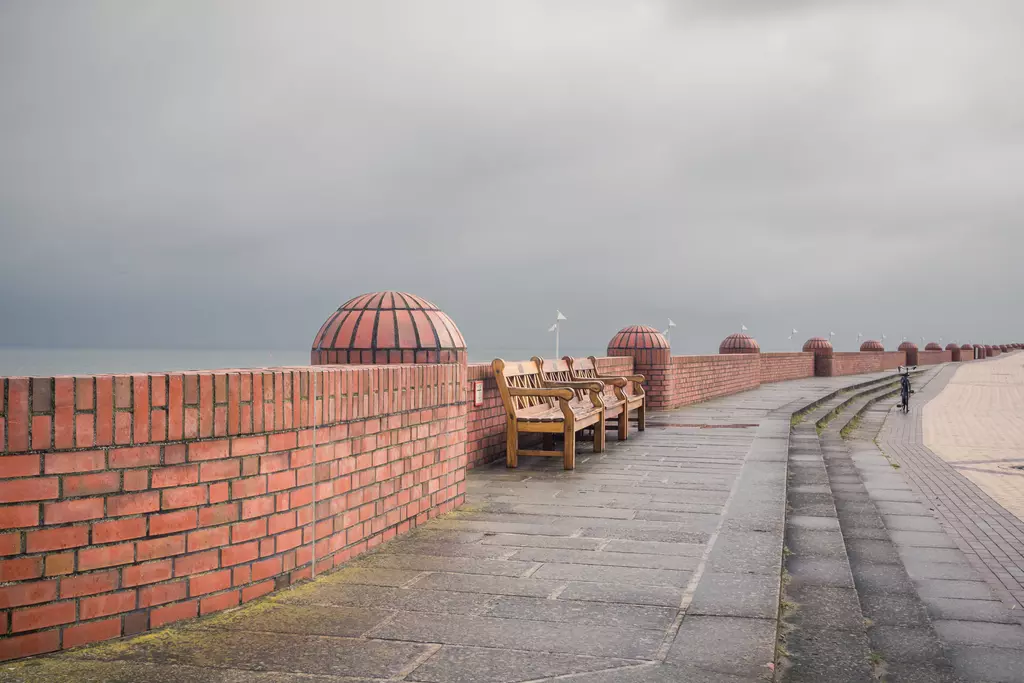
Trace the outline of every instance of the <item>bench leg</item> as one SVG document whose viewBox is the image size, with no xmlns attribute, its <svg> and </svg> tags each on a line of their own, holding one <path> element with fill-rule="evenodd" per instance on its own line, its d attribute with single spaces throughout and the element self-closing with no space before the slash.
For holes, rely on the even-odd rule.
<svg viewBox="0 0 1024 683">
<path fill-rule="evenodd" d="M 628 409 L 626 405 L 623 405 L 622 412 L 618 418 L 617 422 L 618 432 L 618 441 L 626 441 L 628 437 L 628 426 L 629 422 L 628 415 Z"/>
<path fill-rule="evenodd" d="M 506 466 L 509 468 L 516 468 L 518 461 L 519 436 L 516 423 L 510 420 L 507 423 L 506 454 Z"/>
<path fill-rule="evenodd" d="M 603 409 L 600 415 L 599 422 L 594 427 L 594 452 L 599 453 L 605 451 L 606 433 L 606 419 Z"/>
<path fill-rule="evenodd" d="M 638 431 L 645 431 L 646 425 L 646 401 L 642 402 L 638 409 Z"/>
<path fill-rule="evenodd" d="M 575 457 L 576 435 L 573 424 L 567 424 L 564 430 L 564 470 L 571 470 L 575 469 Z"/>
</svg>

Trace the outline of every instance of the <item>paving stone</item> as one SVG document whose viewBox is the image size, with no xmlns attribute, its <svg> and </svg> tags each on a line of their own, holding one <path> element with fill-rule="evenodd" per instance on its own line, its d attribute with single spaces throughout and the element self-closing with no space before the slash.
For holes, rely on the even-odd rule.
<svg viewBox="0 0 1024 683">
<path fill-rule="evenodd" d="M 874 565 L 865 565 L 859 564 L 852 568 L 856 586 L 860 592 L 875 593 L 915 593 L 915 586 L 901 565 L 882 564 Z"/>
<path fill-rule="evenodd" d="M 786 590 L 786 599 L 796 604 L 793 610 L 786 615 L 786 621 L 805 629 L 827 628 L 863 632 L 864 625 L 857 593 L 855 589 L 826 586 L 802 585 L 789 585 Z"/>
<path fill-rule="evenodd" d="M 518 552 L 513 559 L 531 562 L 550 562 L 566 564 L 579 564 L 678 570 L 692 572 L 700 562 L 698 557 L 609 552 L 605 550 L 599 552 L 578 550 L 527 548 Z"/>
<path fill-rule="evenodd" d="M 798 528 L 790 528 L 787 533 L 786 540 L 786 546 L 792 555 L 804 558 L 818 557 L 823 558 L 846 559 L 846 547 L 842 534 L 838 531 L 821 531 Z"/>
<path fill-rule="evenodd" d="M 839 522 L 837 518 L 814 516 L 788 515 L 786 521 L 787 526 L 802 529 L 832 531 L 838 531 L 840 528 Z"/>
<path fill-rule="evenodd" d="M 911 531 L 891 530 L 890 536 L 894 544 L 899 546 L 916 547 L 949 548 L 957 548 L 956 544 L 950 538 L 947 534 L 943 533 Z"/>
<path fill-rule="evenodd" d="M 924 579 L 915 581 L 919 595 L 923 598 L 946 598 L 984 600 L 997 600 L 986 583 L 975 581 Z"/>
<path fill-rule="evenodd" d="M 196 636 L 197 631 L 169 630 L 113 646 L 84 649 L 77 652 L 75 657 L 90 659 L 112 659 L 260 671 L 275 671 L 343 676 L 384 678 L 394 676 L 431 650 L 430 646 L 418 643 L 396 642 L 276 633 L 263 633 L 224 631 L 203 631 L 201 637 Z"/>
<path fill-rule="evenodd" d="M 344 584 L 317 585 L 315 590 L 307 589 L 313 584 L 307 584 L 296 590 L 285 591 L 273 599 L 282 603 L 330 605 L 367 608 L 384 608 L 397 610 L 439 612 L 458 614 L 474 614 L 484 610 L 492 596 L 486 594 L 399 588 Z M 239 614 L 249 614 L 246 610 Z"/>
<path fill-rule="evenodd" d="M 631 629 L 651 629 L 663 631 L 673 623 L 678 612 L 675 608 L 606 603 L 571 600 L 549 600 L 540 598 L 500 597 L 493 600 L 492 605 L 485 611 L 485 616 L 521 619 L 525 621 L 542 621 L 563 622 L 578 625 L 597 625 Z"/>
<path fill-rule="evenodd" d="M 775 620 L 706 616 L 687 616 L 683 622 L 666 659 L 666 663 L 686 666 L 752 678 L 765 673 L 765 663 L 773 661 L 776 641 L 776 624 Z"/>
<path fill-rule="evenodd" d="M 461 574 L 437 573 L 427 576 L 416 583 L 415 587 L 421 589 L 478 593 L 485 593 L 497 595 L 517 595 L 539 597 L 545 597 L 556 588 L 561 586 L 561 582 L 540 580 L 532 577 L 526 579 L 496 576 Z"/>
<path fill-rule="evenodd" d="M 501 576 L 520 576 L 534 567 L 534 563 L 515 560 L 491 560 L 474 558 L 395 554 L 387 553 L 375 553 L 358 559 L 351 563 L 350 567 L 413 570 L 418 572 L 427 571 L 440 571 Z"/>
<path fill-rule="evenodd" d="M 1021 651 L 967 646 L 958 646 L 951 649 L 951 658 L 958 673 L 969 680 L 980 680 L 989 683 L 1024 683 L 1024 655 Z"/>
<path fill-rule="evenodd" d="M 921 516 L 930 518 L 932 513 L 928 508 L 921 504 L 916 502 L 903 502 L 877 501 L 875 504 L 881 514 L 886 515 Z"/>
<path fill-rule="evenodd" d="M 407 555 L 428 555 L 450 557 L 457 557 L 491 559 L 503 559 L 515 551 L 515 547 L 492 545 L 484 545 L 477 543 L 469 543 L 417 541 L 409 542 L 389 543 L 380 549 L 380 554 Z"/>
<path fill-rule="evenodd" d="M 603 583 L 622 583 L 640 585 L 652 585 L 685 586 L 693 572 L 688 571 L 593 565 L 547 563 L 534 573 L 533 577 L 539 580 L 574 581 L 583 581 Z"/>
<path fill-rule="evenodd" d="M 1010 624 L 1020 624 L 1000 601 L 986 600 L 940 598 L 924 598 L 924 602 L 933 619 L 942 620 L 974 621 Z"/>
<path fill-rule="evenodd" d="M 259 631 L 315 635 L 358 637 L 391 615 L 389 611 L 349 607 L 282 604 L 266 604 L 263 609 L 256 611 L 233 611 L 197 622 L 188 628 L 207 629 Z"/>
<path fill-rule="evenodd" d="M 883 680 L 901 683 L 964 683 L 964 679 L 959 676 L 951 666 L 939 664 L 932 662 L 904 662 L 900 661 L 890 662 L 885 663 L 885 676 Z"/>
<path fill-rule="evenodd" d="M 860 598 L 863 615 L 878 626 L 923 627 L 928 627 L 928 616 L 915 593 L 861 593 Z"/>
<path fill-rule="evenodd" d="M 89 661 L 62 655 L 26 660 L 24 664 L 8 664 L 2 676 L 2 680 L 14 683 L 54 683 L 69 679 L 82 683 L 136 683 L 143 681 L 150 683 L 193 683 L 198 680 L 207 683 L 370 683 L 379 679 L 329 676 L 275 671 L 264 672 L 247 670 L 120 661 Z"/>
<path fill-rule="evenodd" d="M 708 560 L 708 571 L 761 574 L 778 576 L 781 570 L 782 554 L 782 533 L 766 533 L 728 530 L 719 535 Z"/>
<path fill-rule="evenodd" d="M 603 539 L 517 534 L 493 534 L 482 538 L 481 543 L 485 545 L 511 546 L 594 550 L 603 543 Z"/>
<path fill-rule="evenodd" d="M 848 562 L 845 558 L 841 559 L 813 557 L 790 556 L 786 562 L 786 568 L 794 584 L 821 585 L 849 588 L 853 589 L 854 585 Z"/>
<path fill-rule="evenodd" d="M 621 603 L 639 605 L 661 606 L 678 608 L 681 603 L 683 592 L 683 587 L 664 586 L 641 586 L 626 584 L 581 583 L 571 582 L 559 596 L 560 599 L 571 600 L 585 600 L 598 602 Z"/>
<path fill-rule="evenodd" d="M 751 574 L 734 574 L 714 572 L 706 572 L 700 580 L 687 613 L 693 615 L 730 616 L 773 619 L 777 617 L 779 600 L 779 576 Z"/>
<path fill-rule="evenodd" d="M 884 529 L 885 527 L 876 511 L 872 509 L 869 513 L 847 512 L 840 510 L 838 512 L 838 518 L 845 534 L 848 529 Z"/>
<path fill-rule="evenodd" d="M 796 683 L 869 683 L 873 680 L 868 663 L 868 645 L 863 633 L 825 629 L 806 630 L 800 628 L 788 634 L 786 648 L 793 656 L 786 680 Z"/>
<path fill-rule="evenodd" d="M 384 586 L 401 586 L 420 576 L 422 571 L 393 569 L 369 568 L 346 566 L 331 576 L 333 582 L 345 582 L 353 584 Z"/>
<path fill-rule="evenodd" d="M 937 634 L 944 643 L 955 645 L 970 645 L 987 647 L 1010 648 L 1024 651 L 1024 628 L 1019 624 L 1006 624 L 971 621 L 945 620 L 934 620 L 932 624 Z"/>
<path fill-rule="evenodd" d="M 900 556 L 906 561 L 957 564 L 967 565 L 968 562 L 965 556 L 958 549 L 902 546 L 899 550 Z"/>
<path fill-rule="evenodd" d="M 407 680 L 434 683 L 491 683 L 514 682 L 584 672 L 621 667 L 631 662 L 620 660 L 551 653 L 527 652 L 504 649 L 445 646 L 408 676 Z"/>
<path fill-rule="evenodd" d="M 674 543 L 705 544 L 709 538 L 709 533 L 669 529 L 655 529 L 632 528 L 615 529 L 603 527 L 585 527 L 581 530 L 583 536 L 636 541 L 648 541 Z"/>
<path fill-rule="evenodd" d="M 567 679 L 574 683 L 740 683 L 751 683 L 754 679 L 689 667 L 682 667 L 669 664 L 653 663 L 598 672 L 583 674 Z"/>
<path fill-rule="evenodd" d="M 874 625 L 867 632 L 873 650 L 880 653 L 887 662 L 937 663 L 946 661 L 945 654 L 933 630 L 929 627 L 898 627 L 883 625 Z M 944 668 L 949 666 L 947 661 Z"/>
<path fill-rule="evenodd" d="M 703 554 L 705 546 L 701 544 L 671 543 L 619 540 L 610 540 L 603 550 L 610 552 L 632 553 L 662 555 L 676 555 L 699 558 Z"/>
<path fill-rule="evenodd" d="M 870 528 L 862 527 L 848 528 L 844 529 L 844 537 L 848 539 L 861 539 L 886 540 L 890 538 L 889 532 L 879 524 L 879 527 Z"/>
<path fill-rule="evenodd" d="M 879 540 L 849 539 L 846 544 L 849 557 L 852 564 L 900 564 L 900 557 L 892 543 L 888 541 Z"/>
<path fill-rule="evenodd" d="M 581 654 L 604 657 L 652 658 L 663 640 L 663 633 L 659 631 L 626 629 L 588 625 L 585 629 L 570 629 L 561 624 L 532 620 L 527 629 L 521 620 L 459 615 L 433 615 L 418 613 L 401 613 L 371 632 L 372 637 L 392 640 L 528 650 L 533 651 Z"/>
<path fill-rule="evenodd" d="M 891 530 L 911 531 L 915 531 L 937 533 L 944 533 L 940 524 L 932 517 L 928 516 L 926 517 L 909 515 L 893 514 L 883 514 L 883 520 L 886 527 Z"/>
<path fill-rule="evenodd" d="M 971 580 L 980 581 L 980 577 L 974 568 L 966 564 L 941 563 L 925 560 L 920 560 L 904 556 L 903 563 L 906 570 L 912 579 L 936 579 L 959 580 Z"/>
</svg>

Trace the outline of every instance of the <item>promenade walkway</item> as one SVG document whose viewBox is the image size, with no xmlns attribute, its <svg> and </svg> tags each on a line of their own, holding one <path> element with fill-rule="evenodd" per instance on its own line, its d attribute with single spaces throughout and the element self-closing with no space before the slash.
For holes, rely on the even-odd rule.
<svg viewBox="0 0 1024 683">
<path fill-rule="evenodd" d="M 1018 593 L 1022 531 L 1020 520 L 924 444 L 927 421 L 941 414 L 943 390 L 964 367 L 946 364 L 917 375 L 911 414 L 893 412 L 894 373 L 783 382 L 649 418 L 649 430 L 596 456 L 583 444 L 576 471 L 566 473 L 555 459 L 522 458 L 519 470 L 508 470 L 500 463 L 470 472 L 467 505 L 318 579 L 269 596 L 243 608 L 130 639 L 9 664 L 0 669 L 0 681 L 310 682 L 397 681 L 456 683 L 534 682 L 651 683 L 858 682 L 1024 683 L 1024 631 Z M 1024 355 L 1015 354 L 983 364 L 995 375 Z"/>
<path fill-rule="evenodd" d="M 786 460 L 791 413 L 817 398 L 865 380 L 866 376 L 791 381 L 651 417 L 648 430 L 595 456 L 582 445 L 576 472 L 566 472 L 552 459 L 523 458 L 519 470 L 507 470 L 502 463 L 470 472 L 468 505 L 318 580 L 278 593 L 242 609 L 121 642 L 98 645 L 0 668 L 3 681 L 319 681 L 388 680 L 470 683 L 565 680 L 586 682 L 749 681 L 762 679 L 774 658 L 785 507 Z"/>
</svg>

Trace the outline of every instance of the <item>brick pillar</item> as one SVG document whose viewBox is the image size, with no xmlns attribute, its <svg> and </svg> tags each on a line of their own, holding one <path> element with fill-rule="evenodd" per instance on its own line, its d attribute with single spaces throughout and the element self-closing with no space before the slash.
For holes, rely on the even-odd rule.
<svg viewBox="0 0 1024 683">
<path fill-rule="evenodd" d="M 831 377 L 834 373 L 834 351 L 830 341 L 822 337 L 815 337 L 808 340 L 803 347 L 803 351 L 814 353 L 815 376 L 824 377 Z"/>
<path fill-rule="evenodd" d="M 906 364 L 909 366 L 917 366 L 919 363 L 919 351 L 917 346 L 915 343 L 908 341 L 903 341 L 897 349 L 906 353 Z"/>
<path fill-rule="evenodd" d="M 671 351 L 668 341 L 657 329 L 647 326 L 630 326 L 619 331 L 608 344 L 607 352 L 608 356 L 633 357 L 635 372 L 644 375 L 645 379 L 643 386 L 647 396 L 647 407 L 654 410 L 664 409 L 672 405 L 675 389 L 672 373 Z"/>
</svg>

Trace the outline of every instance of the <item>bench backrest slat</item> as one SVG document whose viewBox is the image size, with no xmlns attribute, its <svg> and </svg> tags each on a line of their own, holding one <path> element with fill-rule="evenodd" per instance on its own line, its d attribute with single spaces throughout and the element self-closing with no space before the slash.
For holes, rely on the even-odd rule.
<svg viewBox="0 0 1024 683">
<path fill-rule="evenodd" d="M 570 382 L 574 381 L 569 363 L 565 360 L 543 359 L 539 357 L 534 357 L 533 362 L 538 366 L 542 368 L 544 379 L 548 382 L 560 383 L 561 382 Z M 587 400 L 589 402 L 587 390 L 582 389 L 574 389 L 576 400 L 581 401 Z"/>
<path fill-rule="evenodd" d="M 535 389 L 544 387 L 538 366 L 532 361 L 506 362 L 501 359 L 495 359 L 492 363 L 496 381 L 506 409 L 514 414 L 527 409 L 539 407 L 552 407 L 554 403 L 553 399 L 534 396 L 511 396 L 508 388 L 529 389 Z"/>
</svg>

